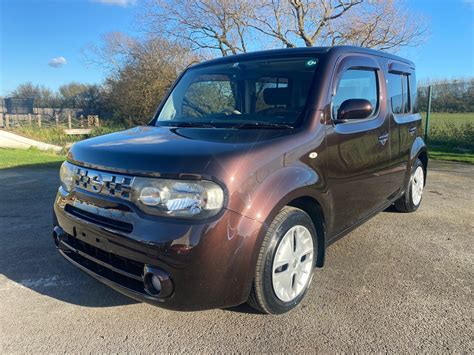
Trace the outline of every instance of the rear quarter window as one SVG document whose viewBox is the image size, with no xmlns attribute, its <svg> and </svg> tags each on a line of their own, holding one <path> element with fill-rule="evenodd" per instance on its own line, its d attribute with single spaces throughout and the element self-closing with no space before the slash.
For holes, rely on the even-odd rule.
<svg viewBox="0 0 474 355">
<path fill-rule="evenodd" d="M 389 106 L 391 109 L 393 114 L 408 114 L 413 112 L 417 112 L 416 101 L 416 83 L 415 76 L 411 74 L 400 74 L 388 73 L 387 82 Z"/>
</svg>

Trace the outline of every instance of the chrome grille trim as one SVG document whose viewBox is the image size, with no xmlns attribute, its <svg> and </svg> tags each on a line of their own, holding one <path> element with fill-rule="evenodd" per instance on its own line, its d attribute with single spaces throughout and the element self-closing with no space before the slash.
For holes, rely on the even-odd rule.
<svg viewBox="0 0 474 355">
<path fill-rule="evenodd" d="M 91 169 L 74 166 L 74 182 L 75 186 L 88 191 L 105 195 L 117 197 L 130 201 L 131 199 L 133 177 L 119 174 L 103 172 Z"/>
</svg>

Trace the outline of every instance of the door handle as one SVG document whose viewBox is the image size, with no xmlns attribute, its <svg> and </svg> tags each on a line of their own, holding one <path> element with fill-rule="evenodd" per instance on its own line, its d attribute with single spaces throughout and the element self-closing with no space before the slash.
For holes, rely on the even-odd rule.
<svg viewBox="0 0 474 355">
<path fill-rule="evenodd" d="M 389 138 L 389 134 L 387 133 L 384 134 L 378 137 L 379 142 L 381 145 L 385 145 Z"/>
<path fill-rule="evenodd" d="M 415 126 L 411 127 L 408 129 L 408 130 L 410 134 L 410 135 L 414 135 L 416 133 L 417 129 L 417 127 Z"/>
</svg>

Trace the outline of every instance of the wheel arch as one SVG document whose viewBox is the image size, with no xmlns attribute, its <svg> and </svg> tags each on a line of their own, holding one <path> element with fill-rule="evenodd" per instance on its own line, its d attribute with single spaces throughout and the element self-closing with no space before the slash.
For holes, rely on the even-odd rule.
<svg viewBox="0 0 474 355">
<path fill-rule="evenodd" d="M 324 265 L 325 254 L 326 244 L 325 245 L 326 237 L 326 233 L 325 228 L 326 224 L 325 219 L 324 212 L 321 205 L 318 200 L 312 197 L 308 196 L 302 196 L 291 201 L 286 205 L 293 207 L 298 208 L 306 212 L 310 217 L 316 229 L 317 235 L 317 239 L 318 251 L 316 261 L 316 267 L 323 267 Z"/>
<path fill-rule="evenodd" d="M 318 253 L 315 265 L 318 267 L 323 267 L 324 265 L 326 246 L 326 223 L 328 216 L 328 212 L 324 207 L 324 195 L 318 196 L 315 190 L 309 187 L 305 187 L 292 192 L 285 196 L 276 204 L 267 216 L 263 224 L 268 227 L 276 216 L 285 206 L 289 206 L 301 209 L 309 215 L 316 229 L 317 235 Z M 263 240 L 263 234 L 260 239 Z"/>
<path fill-rule="evenodd" d="M 321 267 L 324 262 L 326 234 L 326 227 L 329 220 L 329 198 L 326 185 L 319 172 L 304 166 L 290 166 L 279 170 L 265 179 L 251 194 L 249 198 L 243 199 L 249 202 L 249 208 L 243 208 L 243 205 L 239 204 L 237 212 L 262 224 L 259 232 L 255 241 L 253 257 L 253 265 L 256 264 L 258 254 L 266 233 L 273 220 L 285 206 L 290 206 L 302 209 L 309 215 L 315 225 L 318 236 L 318 254 L 316 262 L 317 266 Z"/>
<path fill-rule="evenodd" d="M 408 171 L 409 173 L 417 158 L 422 162 L 425 175 L 425 179 L 424 183 L 426 186 L 426 181 L 428 166 L 428 150 L 425 142 L 421 137 L 417 137 L 413 143 L 411 148 L 409 165 L 408 166 Z M 408 179 L 410 175 L 408 172 Z"/>
<path fill-rule="evenodd" d="M 425 174 L 424 181 L 424 185 L 426 185 L 426 181 L 428 166 L 428 153 L 426 149 L 422 150 L 421 150 L 417 156 L 418 159 L 422 162 L 423 166 L 424 174 Z"/>
</svg>

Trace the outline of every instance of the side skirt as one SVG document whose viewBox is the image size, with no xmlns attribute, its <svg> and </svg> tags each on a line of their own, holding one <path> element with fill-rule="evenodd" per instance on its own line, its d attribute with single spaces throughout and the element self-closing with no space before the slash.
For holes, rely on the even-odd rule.
<svg viewBox="0 0 474 355">
<path fill-rule="evenodd" d="M 330 246 L 331 245 L 335 242 L 354 230 L 358 227 L 372 218 L 379 213 L 383 211 L 392 205 L 402 194 L 400 193 L 380 207 L 374 210 L 365 217 L 359 220 L 344 230 L 333 236 L 328 240 L 326 242 L 326 247 Z"/>
</svg>

